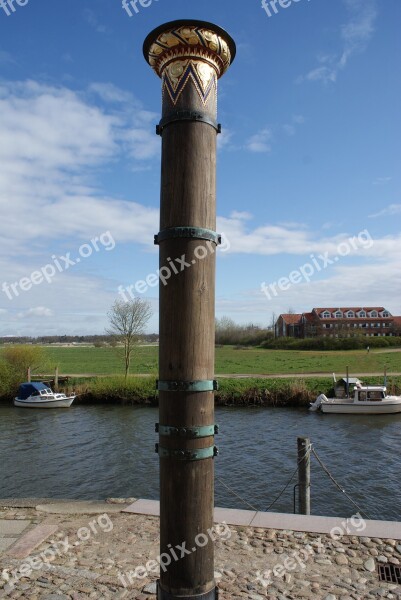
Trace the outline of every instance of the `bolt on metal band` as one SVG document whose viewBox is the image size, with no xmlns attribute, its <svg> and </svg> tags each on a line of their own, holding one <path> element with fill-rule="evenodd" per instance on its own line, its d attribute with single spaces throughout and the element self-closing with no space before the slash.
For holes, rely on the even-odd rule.
<svg viewBox="0 0 401 600">
<path fill-rule="evenodd" d="M 160 585 L 160 580 L 157 580 L 157 600 L 219 600 L 219 589 L 216 587 L 210 591 L 203 594 L 198 595 L 184 596 L 179 596 L 173 595 L 163 590 Z"/>
<path fill-rule="evenodd" d="M 155 428 L 156 433 L 158 433 L 162 436 L 180 437 L 188 439 L 194 439 L 208 437 L 212 436 L 219 433 L 219 425 L 213 425 L 194 427 L 180 427 L 160 425 L 159 423 L 156 423 Z"/>
<path fill-rule="evenodd" d="M 214 231 L 205 228 L 193 227 L 176 227 L 163 230 L 154 236 L 154 244 L 157 245 L 164 240 L 178 238 L 189 238 L 206 240 L 211 241 L 217 245 L 215 246 L 222 244 L 222 236 Z"/>
<path fill-rule="evenodd" d="M 214 391 L 218 390 L 218 382 L 215 380 L 206 380 L 184 381 L 164 381 L 156 380 L 156 388 L 158 391 L 175 392 L 181 391 L 186 392 L 201 392 Z"/>
<path fill-rule="evenodd" d="M 202 460 L 210 458 L 213 458 L 219 454 L 219 449 L 215 446 L 205 448 L 188 450 L 186 449 L 171 449 L 160 446 L 157 442 L 155 445 L 155 451 L 159 456 L 161 458 L 170 458 L 178 460 L 189 461 L 193 461 Z"/>
<path fill-rule="evenodd" d="M 207 124 L 211 126 L 216 130 L 217 134 L 220 134 L 222 130 L 221 124 L 219 124 L 208 116 L 207 114 L 196 111 L 184 110 L 174 112 L 161 119 L 160 123 L 156 127 L 156 134 L 161 136 L 164 129 L 173 123 L 180 122 L 201 122 Z"/>
</svg>

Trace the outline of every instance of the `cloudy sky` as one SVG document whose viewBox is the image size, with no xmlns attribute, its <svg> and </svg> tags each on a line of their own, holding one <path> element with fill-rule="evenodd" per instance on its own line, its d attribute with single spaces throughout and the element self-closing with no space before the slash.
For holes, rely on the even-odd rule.
<svg viewBox="0 0 401 600">
<path fill-rule="evenodd" d="M 118 0 L 23 0 L 26 5 L 0 8 L 0 335 L 80 334 L 104 332 L 107 310 L 118 296 L 118 286 L 129 286 L 157 271 L 158 263 L 152 235 L 158 231 L 160 140 L 153 131 L 160 117 L 160 82 L 142 58 L 142 43 L 148 32 L 165 21 L 188 17 L 215 22 L 229 31 L 239 45 L 236 61 L 220 82 L 219 119 L 225 131 L 219 140 L 218 173 L 218 229 L 228 241 L 218 253 L 216 316 L 228 315 L 239 322 L 270 324 L 273 312 L 306 311 L 315 306 L 384 305 L 395 314 L 401 314 L 401 244 L 400 119 L 401 73 L 399 68 L 401 5 L 399 0 L 299 0 L 285 8 L 263 9 L 260 0 L 203 0 L 202 4 L 180 0 L 154 0 L 129 16 Z M 157 331 L 157 287 L 142 294 L 156 307 L 149 331 Z"/>
</svg>

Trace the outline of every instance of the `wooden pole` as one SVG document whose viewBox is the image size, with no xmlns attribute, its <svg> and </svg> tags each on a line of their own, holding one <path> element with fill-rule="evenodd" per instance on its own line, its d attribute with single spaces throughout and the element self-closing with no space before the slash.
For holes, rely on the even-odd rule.
<svg viewBox="0 0 401 600">
<path fill-rule="evenodd" d="M 347 365 L 346 370 L 346 397 L 349 398 L 349 368 Z"/>
<path fill-rule="evenodd" d="M 220 239 L 216 232 L 216 135 L 220 129 L 217 123 L 217 80 L 225 73 L 235 56 L 235 43 L 225 31 L 210 23 L 187 20 L 170 22 L 151 32 L 144 42 L 144 57 L 162 80 L 163 102 L 162 119 L 157 129 L 162 138 L 162 161 L 160 231 L 155 239 L 160 251 L 159 399 L 159 443 L 157 449 L 160 459 L 160 550 L 163 561 L 157 595 L 158 600 L 190 599 L 213 600 L 218 597 L 214 576 L 214 545 L 209 533 L 213 525 L 214 495 L 214 424 L 215 270 L 215 251 Z M 181 553 L 182 543 L 189 552 Z"/>
<path fill-rule="evenodd" d="M 311 506 L 310 505 L 310 485 L 311 481 L 310 476 L 310 441 L 308 438 L 300 437 L 297 439 L 298 445 L 298 474 L 299 496 L 299 514 L 310 515 Z"/>
<path fill-rule="evenodd" d="M 28 367 L 27 372 L 27 382 L 29 382 L 30 384 L 31 380 L 31 367 Z"/>
<path fill-rule="evenodd" d="M 55 373 L 54 388 L 57 393 L 59 390 L 59 368 L 57 365 L 55 368 Z"/>
</svg>

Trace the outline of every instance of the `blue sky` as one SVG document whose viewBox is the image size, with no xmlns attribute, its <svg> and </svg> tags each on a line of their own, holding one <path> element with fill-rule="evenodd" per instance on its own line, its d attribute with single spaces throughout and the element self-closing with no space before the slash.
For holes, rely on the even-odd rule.
<svg viewBox="0 0 401 600">
<path fill-rule="evenodd" d="M 216 314 L 243 323 L 271 324 L 272 316 L 291 309 L 302 312 L 317 306 L 383 306 L 400 315 L 401 276 L 400 115 L 401 75 L 399 67 L 401 7 L 399 0 L 295 0 L 268 16 L 258 0 L 206 0 L 197 4 L 181 0 L 154 0 L 130 17 L 117 0 L 21 0 L 22 7 L 14 0 L 15 12 L 0 7 L 0 195 L 1 217 L 0 262 L 0 335 L 19 335 L 103 333 L 107 310 L 118 296 L 118 287 L 132 285 L 158 270 L 157 250 L 153 245 L 153 234 L 157 232 L 160 179 L 160 139 L 153 133 L 161 108 L 160 82 L 142 57 L 142 42 L 152 28 L 172 19 L 199 18 L 222 26 L 234 37 L 238 48 L 235 62 L 219 83 L 219 121 L 224 125 L 218 152 L 218 230 L 226 235 L 228 249 L 218 251 Z M 155 312 L 148 330 L 157 331 L 157 288 L 150 288 L 143 296 L 152 302 Z M 46 268 L 49 282 L 38 274 Z M 60 259 L 69 255 L 75 264 Z"/>
</svg>

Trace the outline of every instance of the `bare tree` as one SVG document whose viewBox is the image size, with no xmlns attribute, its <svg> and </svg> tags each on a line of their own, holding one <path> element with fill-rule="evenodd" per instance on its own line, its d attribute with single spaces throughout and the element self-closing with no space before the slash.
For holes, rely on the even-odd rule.
<svg viewBox="0 0 401 600">
<path fill-rule="evenodd" d="M 123 349 L 125 372 L 125 380 L 127 380 L 130 367 L 132 354 L 139 340 L 140 335 L 144 334 L 144 329 L 146 325 L 153 313 L 149 301 L 139 298 L 135 298 L 134 300 L 126 302 L 120 300 L 116 300 L 108 313 L 108 317 L 110 325 L 106 332 L 112 336 L 123 344 Z"/>
</svg>

